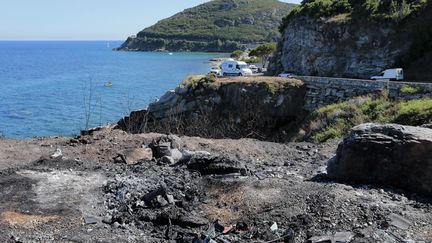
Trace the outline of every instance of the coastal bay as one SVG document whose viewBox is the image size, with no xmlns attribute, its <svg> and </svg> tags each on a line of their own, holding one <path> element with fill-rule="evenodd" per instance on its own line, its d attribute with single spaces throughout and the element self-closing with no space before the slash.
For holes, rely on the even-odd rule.
<svg viewBox="0 0 432 243">
<path fill-rule="evenodd" d="M 65 41 L 55 42 L 33 41 L 18 42 L 2 41 L 0 45 L 0 74 L 1 78 L 0 119 L 0 135 L 8 137 L 23 137 L 65 135 L 77 134 L 82 129 L 116 121 L 121 117 L 135 109 L 141 109 L 169 89 L 173 88 L 188 75 L 208 72 L 209 68 L 208 60 L 213 57 L 224 56 L 224 54 L 188 53 L 176 53 L 172 55 L 168 53 L 145 53 L 115 52 L 111 49 L 120 45 L 122 41 Z M 89 118 L 85 113 L 86 109 L 91 113 Z M 105 87 L 108 82 L 112 83 L 112 87 Z"/>
</svg>

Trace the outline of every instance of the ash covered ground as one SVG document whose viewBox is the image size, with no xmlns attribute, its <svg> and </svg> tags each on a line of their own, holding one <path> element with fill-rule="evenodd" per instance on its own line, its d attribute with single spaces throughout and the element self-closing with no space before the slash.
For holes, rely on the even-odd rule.
<svg viewBox="0 0 432 243">
<path fill-rule="evenodd" d="M 326 175 L 327 162 L 335 155 L 338 140 L 322 144 L 300 143 L 281 144 L 247 139 L 234 140 L 224 139 L 219 140 L 156 134 L 130 134 L 107 127 L 88 135 L 75 138 L 51 138 L 20 140 L 0 139 L 0 242 L 7 242 L 356 242 L 375 242 L 432 241 L 432 205 L 430 199 L 396 189 L 359 185 L 342 184 L 329 180 Z"/>
</svg>

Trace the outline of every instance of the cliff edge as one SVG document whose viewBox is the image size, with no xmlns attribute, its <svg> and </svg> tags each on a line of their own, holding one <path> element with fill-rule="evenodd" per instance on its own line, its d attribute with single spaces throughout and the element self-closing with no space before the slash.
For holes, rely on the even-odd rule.
<svg viewBox="0 0 432 243">
<path fill-rule="evenodd" d="M 122 130 L 134 133 L 153 132 L 181 134 L 191 136 L 197 136 L 211 138 L 241 138 L 245 137 L 276 141 L 283 133 L 282 128 L 293 126 L 303 119 L 307 112 L 303 110 L 305 99 L 306 87 L 302 81 L 294 79 L 267 77 L 249 77 L 223 78 L 213 79 L 209 77 L 196 76 L 188 79 L 174 90 L 169 91 L 156 102 L 149 105 L 148 109 L 134 112 L 121 120 L 118 124 Z"/>
</svg>

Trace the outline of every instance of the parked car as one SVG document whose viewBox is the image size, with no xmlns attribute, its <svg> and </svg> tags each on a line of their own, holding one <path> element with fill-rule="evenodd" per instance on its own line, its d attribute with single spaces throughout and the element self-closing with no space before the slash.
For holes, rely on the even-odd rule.
<svg viewBox="0 0 432 243">
<path fill-rule="evenodd" d="M 393 69 L 389 69 L 385 70 L 378 75 L 377 76 L 373 76 L 372 75 L 371 80 L 403 80 L 404 78 L 404 73 L 402 68 L 397 68 Z"/>
<path fill-rule="evenodd" d="M 249 65 L 249 69 L 251 69 L 253 73 L 258 73 L 259 69 L 258 68 L 256 65 Z"/>
<path fill-rule="evenodd" d="M 239 61 L 235 61 L 234 59 L 229 59 L 222 63 L 221 68 L 222 76 L 246 76 L 251 75 L 253 74 L 252 70 L 248 67 L 247 63 Z"/>
<path fill-rule="evenodd" d="M 284 71 L 284 72 L 279 74 L 278 77 L 282 77 L 289 78 L 293 77 L 296 75 L 292 72 L 288 71 Z"/>
<path fill-rule="evenodd" d="M 210 74 L 215 74 L 217 76 L 221 76 L 221 72 L 220 68 L 216 67 L 212 67 L 209 73 Z"/>
</svg>

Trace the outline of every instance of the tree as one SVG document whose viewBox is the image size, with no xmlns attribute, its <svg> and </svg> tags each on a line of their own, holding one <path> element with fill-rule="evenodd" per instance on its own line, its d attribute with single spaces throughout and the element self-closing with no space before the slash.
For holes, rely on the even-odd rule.
<svg viewBox="0 0 432 243">
<path fill-rule="evenodd" d="M 255 56 L 260 58 L 261 59 L 263 68 L 266 67 L 267 62 L 269 58 L 274 52 L 276 49 L 276 43 L 267 43 L 254 48 L 249 54 L 249 56 Z"/>
<path fill-rule="evenodd" d="M 244 52 L 245 51 L 239 50 L 235 50 L 237 51 L 232 52 L 230 56 L 232 58 L 239 59 L 243 56 Z"/>
</svg>

